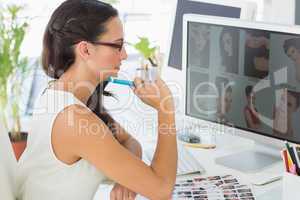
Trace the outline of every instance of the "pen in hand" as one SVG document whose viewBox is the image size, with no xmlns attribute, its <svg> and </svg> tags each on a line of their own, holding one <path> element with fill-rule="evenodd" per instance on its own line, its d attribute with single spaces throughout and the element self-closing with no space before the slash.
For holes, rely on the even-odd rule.
<svg viewBox="0 0 300 200">
<path fill-rule="evenodd" d="M 132 81 L 120 79 L 118 79 L 114 77 L 109 77 L 108 82 L 109 82 L 122 85 L 126 85 L 131 87 L 135 87 L 134 82 Z"/>
</svg>

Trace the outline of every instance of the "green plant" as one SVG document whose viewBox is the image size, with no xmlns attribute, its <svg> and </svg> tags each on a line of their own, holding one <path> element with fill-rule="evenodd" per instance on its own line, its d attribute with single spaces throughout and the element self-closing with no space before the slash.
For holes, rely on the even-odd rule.
<svg viewBox="0 0 300 200">
<path fill-rule="evenodd" d="M 142 56 L 150 62 L 152 66 L 157 66 L 158 61 L 157 60 L 156 55 L 157 47 L 150 47 L 150 43 L 148 38 L 144 37 L 139 37 L 139 41 L 137 43 L 133 44 L 131 44 Z"/>
<path fill-rule="evenodd" d="M 20 52 L 21 46 L 24 39 L 25 33 L 28 26 L 27 18 L 20 18 L 19 15 L 21 11 L 25 7 L 16 5 L 9 5 L 5 7 L 0 7 L 0 110 L 0 114 L 2 119 L 5 126 L 11 133 L 12 137 L 16 140 L 21 137 L 20 112 L 20 102 L 22 89 L 22 85 L 29 72 L 28 60 L 27 57 L 21 57 Z M 13 120 L 12 126 L 8 128 L 8 118 Z"/>
</svg>

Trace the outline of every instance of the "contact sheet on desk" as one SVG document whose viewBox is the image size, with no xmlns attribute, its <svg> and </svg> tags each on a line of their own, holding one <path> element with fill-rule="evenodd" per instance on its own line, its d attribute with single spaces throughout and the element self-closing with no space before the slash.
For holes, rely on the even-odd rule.
<svg viewBox="0 0 300 200">
<path fill-rule="evenodd" d="M 175 185 L 173 193 L 172 199 L 177 200 L 255 200 L 255 198 L 251 188 L 247 185 L 241 184 L 238 179 L 231 175 L 226 175 L 222 176 L 218 176 L 200 177 L 200 176 L 178 180 Z"/>
</svg>

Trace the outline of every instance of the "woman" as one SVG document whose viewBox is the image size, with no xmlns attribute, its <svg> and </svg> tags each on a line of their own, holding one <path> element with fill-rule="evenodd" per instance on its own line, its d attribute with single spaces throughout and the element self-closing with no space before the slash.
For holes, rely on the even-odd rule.
<svg viewBox="0 0 300 200">
<path fill-rule="evenodd" d="M 236 30 L 232 28 L 229 28 L 225 27 L 222 31 L 220 35 L 220 41 L 219 39 L 220 48 L 221 62 L 222 66 L 225 70 L 224 71 L 226 72 L 238 74 L 238 67 L 239 47 L 239 31 Z"/>
<path fill-rule="evenodd" d="M 66 0 L 54 12 L 47 26 L 44 37 L 42 59 L 43 67 L 47 74 L 55 80 L 44 92 L 35 105 L 32 128 L 28 141 L 28 145 L 19 162 L 20 195 L 23 200 L 52 199 L 70 199 L 75 200 L 92 199 L 99 185 L 106 177 L 113 180 L 117 183 L 111 193 L 111 199 L 134 199 L 136 193 L 140 194 L 151 199 L 170 199 L 176 177 L 177 161 L 177 144 L 175 131 L 174 106 L 170 91 L 163 81 L 159 77 L 155 83 L 144 83 L 141 79 L 135 78 L 133 92 L 144 102 L 157 110 L 159 123 L 157 148 L 152 162 L 150 166 L 141 161 L 141 149 L 137 141 L 133 138 L 116 122 L 106 112 L 101 103 L 102 94 L 109 94 L 103 91 L 108 77 L 117 75 L 122 61 L 128 57 L 124 48 L 123 29 L 117 11 L 108 4 L 95 0 Z"/>
<path fill-rule="evenodd" d="M 278 105 L 277 104 L 275 108 L 273 111 L 273 133 L 278 135 L 280 136 L 285 135 L 291 137 L 294 135 L 293 123 L 293 115 L 298 109 L 300 105 L 300 93 L 285 89 L 282 89 Z"/>
<path fill-rule="evenodd" d="M 296 71 L 295 76 L 297 81 L 300 82 L 300 38 L 292 38 L 284 41 L 283 48 L 286 55 L 295 63 L 295 67 Z"/>
<path fill-rule="evenodd" d="M 200 25 L 196 23 L 195 23 L 190 26 L 190 32 L 191 36 L 189 42 L 189 52 L 188 62 L 190 66 L 198 67 L 203 68 L 209 68 L 209 64 L 210 40 L 210 27 L 206 25 Z"/>
<path fill-rule="evenodd" d="M 261 79 L 265 78 L 269 73 L 269 43 L 270 37 L 269 33 L 262 31 L 248 31 L 246 32 L 245 53 L 245 75 L 248 76 Z"/>
<path fill-rule="evenodd" d="M 259 114 L 255 106 L 255 99 L 256 99 L 255 95 L 253 91 L 253 86 L 249 85 L 245 88 L 245 92 L 247 103 L 247 104 L 244 108 L 244 115 L 247 127 L 251 129 L 253 129 L 258 130 L 261 126 L 261 122 L 259 116 Z"/>
<path fill-rule="evenodd" d="M 232 100 L 233 90 L 232 85 L 235 83 L 229 81 L 228 79 L 222 77 L 218 77 L 215 84 L 218 91 L 218 98 L 216 99 L 217 109 L 216 116 L 217 122 L 225 124 L 229 124 L 228 113 L 230 112 L 232 105 Z"/>
</svg>

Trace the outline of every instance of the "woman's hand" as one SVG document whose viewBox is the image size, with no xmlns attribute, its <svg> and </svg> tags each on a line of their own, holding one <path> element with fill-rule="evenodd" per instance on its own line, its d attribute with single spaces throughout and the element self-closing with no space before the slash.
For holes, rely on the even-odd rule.
<svg viewBox="0 0 300 200">
<path fill-rule="evenodd" d="M 117 183 L 116 183 L 110 193 L 110 200 L 134 200 L 136 196 L 136 193 L 128 189 Z"/>
<path fill-rule="evenodd" d="M 135 87 L 133 90 L 136 95 L 145 103 L 159 111 L 162 110 L 172 111 L 174 109 L 173 98 L 169 88 L 168 87 L 163 80 L 161 80 L 158 76 L 156 81 L 152 83 L 147 82 L 143 82 L 143 80 L 137 77 L 134 81 Z"/>
</svg>

